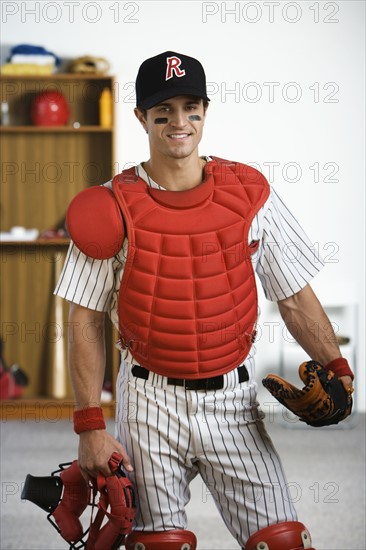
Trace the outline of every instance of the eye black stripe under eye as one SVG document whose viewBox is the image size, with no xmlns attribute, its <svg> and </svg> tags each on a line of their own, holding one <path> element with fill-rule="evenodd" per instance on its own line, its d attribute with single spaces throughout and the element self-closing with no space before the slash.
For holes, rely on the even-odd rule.
<svg viewBox="0 0 366 550">
<path fill-rule="evenodd" d="M 189 115 L 188 118 L 191 121 L 201 121 L 201 117 L 198 115 Z"/>
<path fill-rule="evenodd" d="M 168 118 L 156 118 L 154 121 L 155 124 L 166 124 L 168 122 Z"/>
</svg>

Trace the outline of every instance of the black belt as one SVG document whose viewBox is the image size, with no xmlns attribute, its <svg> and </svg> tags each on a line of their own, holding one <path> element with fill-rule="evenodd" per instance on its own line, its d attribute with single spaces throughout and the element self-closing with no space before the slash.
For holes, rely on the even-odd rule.
<svg viewBox="0 0 366 550">
<path fill-rule="evenodd" d="M 171 385 L 182 386 L 188 390 L 211 390 L 222 389 L 224 385 L 224 375 L 220 375 L 215 377 L 198 379 L 190 379 L 168 378 L 167 384 Z M 139 365 L 132 365 L 132 373 L 135 377 L 147 380 L 151 371 Z M 237 368 L 239 380 L 239 384 L 249 380 L 249 375 L 245 365 L 242 365 Z"/>
</svg>

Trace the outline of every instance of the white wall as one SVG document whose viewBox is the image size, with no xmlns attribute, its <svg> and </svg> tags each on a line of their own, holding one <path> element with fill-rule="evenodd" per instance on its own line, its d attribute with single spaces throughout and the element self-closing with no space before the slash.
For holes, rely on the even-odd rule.
<svg viewBox="0 0 366 550">
<path fill-rule="evenodd" d="M 1 7 L 3 55 L 7 54 L 10 46 L 20 43 L 41 44 L 66 59 L 86 54 L 107 57 L 118 82 L 117 125 L 118 129 L 117 154 L 119 168 L 148 158 L 147 139 L 133 115 L 133 84 L 139 64 L 146 58 L 166 50 L 173 50 L 198 57 L 205 67 L 212 99 L 201 152 L 257 164 L 279 191 L 302 222 L 326 261 L 326 265 L 312 285 L 325 304 L 357 303 L 359 307 L 359 333 L 350 335 L 358 342 L 358 405 L 364 407 L 364 305 L 364 117 L 364 3 L 357 1 L 317 2 L 201 2 L 197 1 L 157 2 L 78 1 L 36 2 L 3 0 Z M 259 347 L 258 366 L 260 373 L 277 368 L 280 333 L 273 344 L 264 330 Z M 264 303 L 262 321 L 271 319 L 272 309 Z"/>
</svg>

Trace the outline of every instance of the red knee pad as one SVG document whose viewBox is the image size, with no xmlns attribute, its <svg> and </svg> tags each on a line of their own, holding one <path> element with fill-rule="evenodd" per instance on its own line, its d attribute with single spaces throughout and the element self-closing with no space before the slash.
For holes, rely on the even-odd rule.
<svg viewBox="0 0 366 550">
<path fill-rule="evenodd" d="M 310 534 L 304 525 L 299 522 L 292 521 L 290 522 L 284 522 L 266 527 L 255 533 L 250 537 L 245 546 L 245 550 L 315 550 L 312 546 Z"/>
<path fill-rule="evenodd" d="M 194 533 L 184 530 L 169 530 L 171 531 L 153 532 L 149 532 L 135 531 L 128 535 L 124 543 L 127 550 L 196 550 L 197 541 Z"/>
</svg>

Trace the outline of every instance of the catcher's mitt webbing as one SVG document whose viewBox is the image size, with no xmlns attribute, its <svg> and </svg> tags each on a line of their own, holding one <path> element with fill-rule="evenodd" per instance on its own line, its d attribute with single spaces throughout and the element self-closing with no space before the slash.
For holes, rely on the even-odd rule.
<svg viewBox="0 0 366 550">
<path fill-rule="evenodd" d="M 283 378 L 275 374 L 269 374 L 262 381 L 263 384 L 277 400 L 296 415 L 303 421 L 312 426 L 318 427 L 336 424 L 347 417 L 351 412 L 353 403 L 351 394 L 346 391 L 341 381 L 336 377 L 332 371 L 327 370 L 321 365 L 315 361 L 309 361 L 301 364 L 299 368 L 299 376 L 305 385 L 301 390 Z"/>
</svg>

